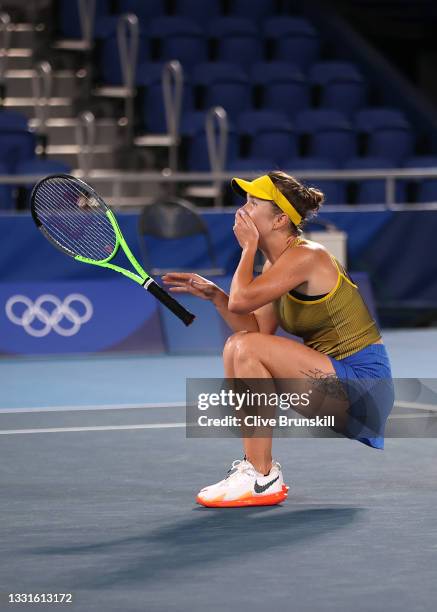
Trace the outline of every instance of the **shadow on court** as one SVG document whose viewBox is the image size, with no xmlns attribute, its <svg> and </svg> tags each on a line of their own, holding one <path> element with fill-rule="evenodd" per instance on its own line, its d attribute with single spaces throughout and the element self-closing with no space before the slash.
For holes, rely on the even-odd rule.
<svg viewBox="0 0 437 612">
<path fill-rule="evenodd" d="M 346 527 L 356 520 L 363 509 L 355 507 L 324 507 L 291 511 L 278 508 L 245 508 L 220 511 L 213 509 L 195 508 L 193 512 L 202 516 L 177 522 L 173 525 L 157 529 L 143 536 L 121 538 L 81 545 L 72 545 L 66 542 L 64 546 L 40 547 L 28 550 L 31 554 L 47 556 L 60 554 L 64 557 L 82 555 L 86 567 L 93 566 L 92 556 L 110 555 L 112 567 L 103 576 L 98 573 L 78 571 L 70 576 L 71 588 L 98 588 L 117 584 L 136 583 L 165 579 L 169 574 L 184 568 L 185 570 L 210 563 L 226 562 L 236 555 L 243 564 L 246 557 L 262 551 L 272 553 L 276 550 L 286 548 L 289 552 L 295 543 L 312 540 Z"/>
<path fill-rule="evenodd" d="M 270 610 L 382 612 L 428 612 L 437 596 L 435 575 L 437 480 L 435 440 L 388 440 L 384 453 L 347 440 L 275 440 L 275 454 L 282 463 L 290 494 L 284 505 L 268 508 L 210 509 L 197 506 L 193 499 L 200 486 L 222 479 L 228 460 L 239 456 L 240 448 L 237 440 L 186 440 L 183 429 L 133 431 L 80 431 L 73 433 L 42 433 L 3 436 L 0 452 L 1 499 L 0 526 L 0 592 L 73 592 L 72 609 L 82 612 L 194 612 L 232 610 L 259 612 Z M 97 424 L 86 414 L 76 418 L 47 415 L 45 422 L 34 422 L 37 416 L 27 415 L 33 427 Z M 120 418 L 108 413 L 108 424 Z M 38 610 L 54 609 L 38 605 Z M 24 426 L 11 421 L 10 426 Z"/>
</svg>

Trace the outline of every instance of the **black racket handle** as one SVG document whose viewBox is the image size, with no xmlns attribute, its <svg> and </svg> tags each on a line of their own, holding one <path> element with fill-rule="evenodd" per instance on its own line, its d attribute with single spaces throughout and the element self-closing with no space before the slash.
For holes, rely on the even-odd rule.
<svg viewBox="0 0 437 612">
<path fill-rule="evenodd" d="M 181 319 L 186 326 L 190 325 L 195 318 L 195 316 L 184 308 L 181 304 L 170 295 L 157 283 L 149 277 L 142 286 L 164 305 L 170 310 L 180 319 Z"/>
</svg>

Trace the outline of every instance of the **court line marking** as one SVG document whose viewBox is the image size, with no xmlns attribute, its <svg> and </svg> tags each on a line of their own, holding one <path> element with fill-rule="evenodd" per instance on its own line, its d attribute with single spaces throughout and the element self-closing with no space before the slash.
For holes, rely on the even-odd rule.
<svg viewBox="0 0 437 612">
<path fill-rule="evenodd" d="M 111 404 L 75 406 L 61 406 L 26 408 L 8 408 L 4 409 L 0 408 L 0 414 L 31 413 L 53 412 L 88 411 L 134 409 L 148 409 L 171 408 L 186 407 L 186 402 L 159 402 L 155 403 L 127 404 Z"/>
<path fill-rule="evenodd" d="M 134 424 L 128 425 L 89 426 L 79 427 L 38 428 L 26 429 L 20 429 L 0 430 L 0 435 L 34 434 L 37 433 L 68 433 L 94 431 L 106 431 L 129 430 L 159 429 L 178 428 L 186 427 L 186 422 L 172 422 L 170 423 Z M 414 418 L 412 419 L 429 417 L 429 414 L 422 414 L 418 415 L 413 413 L 414 414 L 396 415 L 390 415 L 388 420 Z"/>
<path fill-rule="evenodd" d="M 33 413 L 54 412 L 97 411 L 132 409 L 149 409 L 172 408 L 186 408 L 186 402 L 163 402 L 149 403 L 127 404 L 111 404 L 75 406 L 61 406 L 26 408 L 5 408 L 7 409 L 0 408 L 0 414 L 20 414 Z M 421 410 L 437 412 L 437 405 L 397 400 L 394 404 L 394 408 L 409 408 L 415 410 Z"/>
<path fill-rule="evenodd" d="M 178 428 L 185 427 L 186 423 L 176 422 L 172 423 L 134 424 L 130 425 L 98 426 L 80 427 L 52 428 L 15 429 L 7 430 L 0 430 L 0 435 L 30 434 L 39 433 L 54 433 L 94 431 L 132 430 L 145 429 L 155 429 Z"/>
<path fill-rule="evenodd" d="M 418 412 L 420 413 L 393 414 L 389 415 L 388 420 L 405 419 L 411 419 L 432 418 L 436 418 L 433 412 L 432 414 L 429 413 L 424 413 Z"/>
<path fill-rule="evenodd" d="M 437 412 L 437 404 L 427 404 L 414 402 L 402 401 L 399 400 L 394 402 L 394 407 L 403 408 L 412 408 L 418 410 L 423 410 L 433 412 Z"/>
</svg>

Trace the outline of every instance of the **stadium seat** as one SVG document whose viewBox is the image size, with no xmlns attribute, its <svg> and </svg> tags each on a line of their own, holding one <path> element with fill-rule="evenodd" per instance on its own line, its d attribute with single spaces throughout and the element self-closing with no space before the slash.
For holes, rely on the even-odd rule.
<svg viewBox="0 0 437 612">
<path fill-rule="evenodd" d="M 283 160 L 297 154 L 297 141 L 292 129 L 292 125 L 284 114 L 267 111 L 250 111 L 241 114 L 238 120 L 237 127 L 238 133 L 246 135 L 250 137 L 249 153 L 252 157 L 266 157 L 274 161 L 275 164 L 281 164 Z"/>
<path fill-rule="evenodd" d="M 207 60 L 207 44 L 202 29 L 192 20 L 183 17 L 173 16 L 167 16 L 154 19 L 150 22 L 148 33 L 151 39 L 157 41 L 159 46 L 158 59 L 166 61 L 177 59 L 186 67 L 190 68 L 195 64 Z"/>
<path fill-rule="evenodd" d="M 216 38 L 220 38 L 235 35 L 246 35 L 259 36 L 260 33 L 258 28 L 251 18 L 243 17 L 224 16 L 216 19 L 209 24 L 209 36 Z"/>
<path fill-rule="evenodd" d="M 214 82 L 219 82 L 222 80 L 228 80 L 229 78 L 242 79 L 246 79 L 247 75 L 244 69 L 240 66 L 236 64 L 228 62 L 202 62 L 193 67 L 192 76 L 194 85 L 207 86 Z"/>
<path fill-rule="evenodd" d="M 181 121 L 180 132 L 184 139 L 187 145 L 186 157 L 185 161 L 188 170 L 193 171 L 211 171 L 205 129 L 206 111 L 193 111 L 183 114 Z M 237 157 L 239 149 L 237 136 L 233 128 L 232 124 L 229 125 L 227 156 L 227 166 Z"/>
<path fill-rule="evenodd" d="M 335 127 L 339 125 L 344 126 L 344 125 L 349 126 L 350 125 L 345 115 L 341 112 L 329 109 L 307 109 L 297 114 L 295 120 L 295 129 L 302 133 L 313 133 L 313 132 L 326 127 Z"/>
<path fill-rule="evenodd" d="M 0 185 L 0 211 L 9 210 L 7 211 L 14 210 L 15 206 L 15 201 L 13 195 L 13 191 L 10 185 Z M 6 174 L 8 173 L 0 169 L 0 174 Z"/>
<path fill-rule="evenodd" d="M 357 185 L 357 195 L 356 204 L 381 204 L 386 202 L 386 184 L 384 179 L 366 179 L 352 181 Z M 396 167 L 390 159 L 386 159 L 379 157 L 358 157 L 348 160 L 344 167 L 345 169 L 356 170 L 371 170 L 392 169 Z M 400 203 L 406 201 L 405 184 L 398 180 L 396 183 L 396 202 Z"/>
<path fill-rule="evenodd" d="M 371 133 L 369 138 L 368 151 L 368 155 L 387 156 L 399 165 L 408 156 L 412 154 L 414 147 L 414 142 L 413 135 L 409 127 L 399 128 L 387 127 L 389 128 L 379 129 Z"/>
<path fill-rule="evenodd" d="M 323 87 L 320 100 L 320 105 L 326 108 L 331 108 L 340 110 L 346 113 L 350 116 L 366 103 L 367 99 L 367 88 L 364 80 L 360 78 L 352 80 L 332 80 Z"/>
<path fill-rule="evenodd" d="M 73 168 L 63 162 L 46 158 L 35 158 L 33 159 L 24 161 L 19 163 L 16 168 L 16 174 L 27 174 L 31 175 L 44 174 L 48 175 L 51 174 L 69 174 Z"/>
<path fill-rule="evenodd" d="M 226 111 L 230 117 L 234 118 L 251 106 L 251 90 L 249 82 L 246 77 L 238 77 L 234 75 L 216 81 L 212 81 L 205 89 L 204 102 L 204 107 L 207 109 L 216 106 L 222 106 Z"/>
<path fill-rule="evenodd" d="M 274 83 L 277 81 L 299 80 L 305 77 L 298 65 L 290 62 L 274 61 L 264 61 L 253 64 L 251 68 L 251 78 L 256 82 L 262 84 L 267 84 Z"/>
<path fill-rule="evenodd" d="M 36 141 L 35 134 L 28 129 L 28 124 L 27 117 L 23 114 L 18 112 L 0 109 L 0 162 L 6 169 L 8 173 L 13 173 L 17 164 L 22 161 L 34 158 Z"/>
<path fill-rule="evenodd" d="M 275 163 L 280 164 L 290 155 L 297 155 L 298 151 L 296 137 L 293 133 L 291 128 L 282 127 L 278 129 L 270 128 L 263 129 L 253 134 L 250 151 L 252 155 L 265 155 L 273 159 Z"/>
<path fill-rule="evenodd" d="M 206 119 L 206 112 L 204 111 L 195 110 L 195 111 L 184 112 L 181 118 L 180 129 L 181 135 L 188 137 L 191 137 L 200 130 L 204 128 Z"/>
<path fill-rule="evenodd" d="M 246 158 L 236 158 L 230 162 L 229 167 L 230 171 L 255 172 L 266 173 L 276 168 L 275 161 L 266 157 L 248 157 Z"/>
<path fill-rule="evenodd" d="M 165 15 L 165 0 L 117 0 L 115 13 L 122 14 L 131 13 L 136 15 L 140 23 L 146 27 L 151 19 Z"/>
<path fill-rule="evenodd" d="M 97 50 L 99 71 L 99 76 L 103 83 L 108 85 L 119 86 L 124 85 L 123 81 L 117 36 L 117 21 L 110 17 L 109 19 L 101 20 L 99 26 L 96 36 L 98 40 Z M 150 47 L 149 40 L 144 31 L 140 28 L 139 42 L 137 60 L 137 65 L 150 59 Z"/>
<path fill-rule="evenodd" d="M 28 119 L 25 114 L 14 111 L 6 110 L 0 107 L 0 131 L 5 129 L 9 131 L 10 130 L 14 130 L 19 131 L 21 130 L 26 131 L 28 128 Z"/>
<path fill-rule="evenodd" d="M 356 130 L 367 135 L 367 155 L 383 157 L 390 159 L 396 164 L 400 164 L 413 153 L 414 145 L 414 137 L 410 125 L 401 112 L 395 109 L 375 108 L 366 108 L 357 113 L 355 119 Z"/>
<path fill-rule="evenodd" d="M 317 36 L 317 32 L 311 23 L 307 19 L 302 17 L 280 16 L 274 16 L 265 21 L 264 31 L 265 35 L 271 38 L 303 33 Z"/>
<path fill-rule="evenodd" d="M 430 202 L 437 202 L 437 177 L 435 178 L 409 179 L 417 183 L 417 202 L 423 203 Z M 435 169 L 437 173 L 437 156 L 414 156 L 407 160 L 404 165 L 405 168 L 422 168 Z"/>
<path fill-rule="evenodd" d="M 310 149 L 310 155 L 325 157 L 335 159 L 339 164 L 357 153 L 357 144 L 355 135 L 351 129 L 339 127 L 337 128 L 330 128 L 328 127 L 317 132 L 312 135 L 312 143 Z"/>
<path fill-rule="evenodd" d="M 275 9 L 275 3 L 270 0 L 233 0 L 229 4 L 229 11 L 232 16 L 237 16 L 246 17 L 249 15 L 251 19 L 260 22 L 271 16 Z"/>
<path fill-rule="evenodd" d="M 13 195 L 13 190 L 11 185 L 0 184 L 0 210 L 13 210 L 15 206 Z M 4 164 L 0 164 L 0 175 L 5 175 L 9 174 L 8 169 Z"/>
<path fill-rule="evenodd" d="M 162 79 L 162 73 L 165 63 L 163 62 L 147 62 L 139 66 L 137 73 L 137 86 L 141 87 L 142 91 L 140 96 L 142 115 L 142 124 L 148 132 L 157 134 L 167 132 L 167 126 L 163 94 Z M 183 88 L 181 113 L 193 110 L 194 104 L 193 93 L 191 83 L 184 77 Z"/>
<path fill-rule="evenodd" d="M 146 87 L 157 80 L 162 78 L 162 73 L 166 62 L 150 62 L 146 61 L 139 64 L 136 75 L 136 85 L 139 87 Z"/>
<path fill-rule="evenodd" d="M 254 23 L 248 19 L 233 17 L 222 17 L 211 22 L 209 29 L 210 36 L 217 43 L 216 59 L 220 61 L 236 63 L 246 68 L 256 61 L 261 61 L 263 58 L 263 44 L 258 29 Z"/>
<path fill-rule="evenodd" d="M 319 171 L 338 170 L 338 166 L 333 160 L 317 157 L 295 157 L 284 161 L 283 169 L 287 172 L 295 173 L 298 177 L 298 171 Z M 325 204 L 344 204 L 347 202 L 346 191 L 346 183 L 343 181 L 320 179 L 303 179 L 304 184 L 318 188 L 325 194 Z"/>
<path fill-rule="evenodd" d="M 105 15 L 100 17 L 96 21 L 95 26 L 95 30 L 94 34 L 96 40 L 104 40 L 112 36 L 115 36 L 117 31 L 117 26 L 119 19 L 120 15 Z"/>
<path fill-rule="evenodd" d="M 196 98 L 201 107 L 208 106 L 211 101 L 211 96 L 207 102 L 206 95 L 209 87 L 213 84 L 215 85 L 214 91 L 214 95 L 220 95 L 221 83 L 225 85 L 224 89 L 232 91 L 234 85 L 239 91 L 244 90 L 244 103 L 250 104 L 250 91 L 247 85 L 248 81 L 246 73 L 241 66 L 226 62 L 206 62 L 195 65 L 192 72 L 193 78 L 193 84 L 196 89 Z M 237 107 L 241 108 L 237 99 Z M 227 96 L 226 91 L 222 95 Z M 231 101 L 232 107 L 235 101 Z"/>
<path fill-rule="evenodd" d="M 79 15 L 79 3 L 71 0 L 60 0 L 59 4 L 58 21 L 58 25 L 61 37 L 68 39 L 82 39 L 82 32 Z M 96 28 L 99 18 L 110 15 L 110 0 L 97 0 L 94 24 Z"/>
<path fill-rule="evenodd" d="M 417 201 L 421 203 L 431 203 L 429 202 L 437 203 L 437 180 L 429 179 L 421 182 L 419 186 L 418 196 L 417 197 Z"/>
<path fill-rule="evenodd" d="M 288 159 L 284 161 L 284 171 L 292 170 L 290 171 L 297 170 L 307 171 L 318 170 L 338 170 L 339 167 L 334 161 L 324 158 L 312 156 L 303 157 L 301 156 L 297 156 Z"/>
<path fill-rule="evenodd" d="M 355 65 L 349 62 L 330 61 L 316 62 L 311 68 L 309 74 L 309 78 L 312 83 L 320 88 L 320 106 L 339 110 L 350 115 L 366 104 L 367 90 L 365 80 Z"/>
<path fill-rule="evenodd" d="M 15 174 L 20 175 L 39 175 L 62 174 L 70 174 L 72 169 L 69 165 L 59 161 L 45 158 L 36 158 L 21 162 L 16 167 Z M 28 200 L 31 191 L 36 181 L 32 181 L 25 185 L 21 184 L 26 190 L 26 203 L 29 208 L 30 203 Z"/>
<path fill-rule="evenodd" d="M 191 19 L 200 25 L 204 25 L 213 19 L 218 18 L 221 14 L 221 4 L 220 0 L 208 0 L 207 10 L 205 10 L 205 0 L 175 0 L 174 9 L 174 13 L 179 16 L 183 16 Z"/>
<path fill-rule="evenodd" d="M 355 127 L 357 131 L 365 133 L 371 132 L 378 129 L 390 126 L 391 127 L 404 127 L 407 122 L 405 116 L 401 110 L 390 108 L 368 107 L 366 108 L 362 108 L 355 116 Z"/>
<path fill-rule="evenodd" d="M 313 84 L 324 85 L 333 80 L 342 79 L 351 79 L 362 76 L 356 65 L 350 62 L 328 60 L 330 61 L 322 61 L 314 63 L 309 70 L 309 79 Z"/>
<path fill-rule="evenodd" d="M 237 127 L 239 132 L 250 135 L 266 128 L 269 129 L 280 129 L 283 127 L 290 128 L 291 125 L 287 117 L 284 113 L 268 110 L 251 110 L 240 114 L 238 118 Z"/>
<path fill-rule="evenodd" d="M 202 171 L 207 172 L 211 171 L 210 161 L 209 158 L 205 130 L 202 130 L 194 134 L 190 141 L 188 149 L 187 168 L 190 171 Z M 228 167 L 230 160 L 236 157 L 238 153 L 238 147 L 236 133 L 229 132 L 228 135 L 227 160 L 226 167 Z"/>
<path fill-rule="evenodd" d="M 415 156 L 408 158 L 404 164 L 404 168 L 417 168 L 422 169 L 426 168 L 431 169 L 435 169 L 437 172 L 437 156 L 433 155 L 418 155 L 420 156 Z M 421 178 L 417 180 L 422 180 Z"/>
<path fill-rule="evenodd" d="M 14 173 L 17 164 L 23 161 L 28 160 L 34 157 L 36 140 L 33 132 L 24 130 L 10 130 L 0 129 L 0 161 L 6 168 L 9 173 Z"/>
<path fill-rule="evenodd" d="M 313 109 L 300 112 L 296 117 L 295 124 L 296 131 L 302 134 L 306 134 L 310 136 L 309 149 L 309 154 L 318 157 L 324 157 L 335 160 L 338 165 L 357 154 L 357 143 L 356 136 L 344 114 L 334 110 L 318 109 Z"/>
<path fill-rule="evenodd" d="M 273 17 L 266 21 L 264 29 L 264 34 L 267 39 L 274 41 L 274 48 L 273 53 L 274 59 L 291 62 L 298 64 L 301 68 L 305 70 L 313 63 L 317 60 L 320 46 L 318 34 L 309 21 L 300 17 L 289 17 L 280 16 Z"/>
<path fill-rule="evenodd" d="M 252 82 L 261 87 L 261 104 L 262 108 L 286 113 L 289 117 L 293 117 L 296 113 L 306 108 L 310 105 L 310 94 L 308 84 L 305 78 L 298 67 L 294 64 L 283 62 L 260 62 L 253 65 L 251 71 Z"/>
</svg>

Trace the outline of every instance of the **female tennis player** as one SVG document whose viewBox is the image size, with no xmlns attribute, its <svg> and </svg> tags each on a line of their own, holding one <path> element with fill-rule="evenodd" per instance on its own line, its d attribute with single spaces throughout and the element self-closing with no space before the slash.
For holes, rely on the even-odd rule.
<svg viewBox="0 0 437 612">
<path fill-rule="evenodd" d="M 335 416 L 335 431 L 375 448 L 383 448 L 385 423 L 394 403 L 393 385 L 389 358 L 380 333 L 359 292 L 344 268 L 322 245 L 301 237 L 302 228 L 306 221 L 317 213 L 324 199 L 323 193 L 318 189 L 306 186 L 284 172 L 273 171 L 250 182 L 234 177 L 231 188 L 247 200 L 235 215 L 234 233 L 241 247 L 241 258 L 233 277 L 229 295 L 211 281 L 193 273 L 168 273 L 162 277 L 170 291 L 188 293 L 211 301 L 234 332 L 226 342 L 223 353 L 225 378 L 262 379 L 277 384 L 283 379 L 303 379 L 306 384 L 314 385 L 318 398 L 302 414 Z M 201 489 L 196 502 L 208 507 L 224 507 L 278 504 L 288 496 L 280 465 L 272 459 L 272 438 L 270 434 L 243 437 L 245 459 L 234 461 L 225 480 Z M 261 275 L 254 277 L 254 260 L 258 248 L 266 259 Z M 274 335 L 278 325 L 288 332 L 303 339 L 303 343 L 293 339 Z"/>
</svg>

